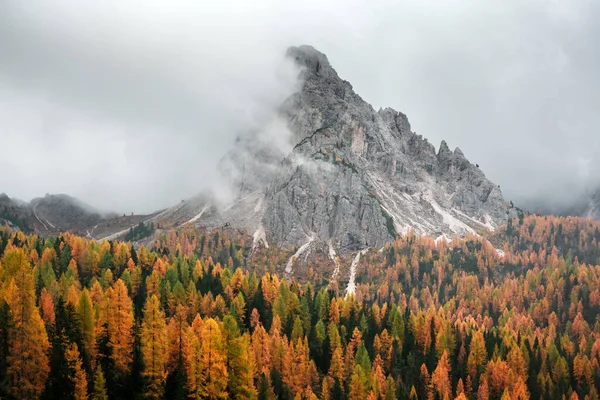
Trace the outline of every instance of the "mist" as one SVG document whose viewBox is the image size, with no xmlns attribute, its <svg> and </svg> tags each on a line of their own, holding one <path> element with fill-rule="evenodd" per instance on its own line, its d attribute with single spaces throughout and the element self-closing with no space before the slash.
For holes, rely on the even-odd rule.
<svg viewBox="0 0 600 400">
<path fill-rule="evenodd" d="M 49 193 L 67 193 L 104 210 L 148 212 L 174 204 L 215 183 L 215 166 L 240 135 L 265 129 L 276 144 L 286 143 L 286 128 L 272 124 L 275 108 L 296 89 L 297 70 L 283 58 L 289 45 L 310 44 L 325 53 L 340 76 L 353 84 L 355 91 L 376 108 L 390 106 L 407 114 L 413 128 L 437 146 L 444 138 L 452 148 L 457 146 L 501 188 L 506 198 L 526 208 L 561 210 L 599 184 L 600 150 L 599 120 L 600 92 L 599 3 L 593 0 L 555 1 L 548 0 L 479 2 L 474 0 L 432 1 L 329 1 L 281 2 L 272 0 L 207 2 L 187 1 L 37 1 L 34 6 L 14 0 L 0 1 L 0 88 L 0 192 L 26 200 Z"/>
</svg>

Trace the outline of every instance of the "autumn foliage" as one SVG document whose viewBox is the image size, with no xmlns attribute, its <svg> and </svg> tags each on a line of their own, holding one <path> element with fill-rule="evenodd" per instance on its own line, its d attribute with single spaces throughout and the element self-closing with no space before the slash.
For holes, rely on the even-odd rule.
<svg viewBox="0 0 600 400">
<path fill-rule="evenodd" d="M 70 234 L 48 239 L 0 229 L 0 398 L 43 399 L 302 399 L 599 399 L 600 377 L 600 224 L 587 219 L 521 216 L 487 239 L 472 235 L 448 243 L 409 234 L 378 250 L 370 250 L 359 259 L 355 294 L 346 294 L 344 277 L 352 258 L 338 257 L 343 272 L 332 278 L 334 263 L 316 253 L 306 264 L 296 264 L 293 279 L 282 271 L 294 249 L 253 248 L 247 236 L 226 231 L 202 232 L 197 230 L 161 231 L 149 248 L 126 242 L 94 242 Z"/>
</svg>

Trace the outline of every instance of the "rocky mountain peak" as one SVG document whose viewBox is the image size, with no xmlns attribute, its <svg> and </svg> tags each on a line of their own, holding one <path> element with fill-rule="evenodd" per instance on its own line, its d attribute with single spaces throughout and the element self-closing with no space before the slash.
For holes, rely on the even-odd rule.
<svg viewBox="0 0 600 400">
<path fill-rule="evenodd" d="M 26 220 L 30 229 L 40 232 L 71 230 L 93 237 L 112 239 L 125 235 L 133 225 L 143 222 L 153 227 L 230 227 L 245 230 L 254 236 L 254 246 L 267 246 L 271 243 L 293 250 L 294 254 L 285 266 L 286 273 L 294 274 L 296 262 L 318 248 L 330 257 L 335 268 L 332 278 L 340 272 L 336 254 L 351 254 L 354 260 L 350 269 L 348 291 L 353 289 L 353 270 L 365 249 L 382 247 L 388 242 L 411 231 L 416 234 L 447 238 L 489 232 L 517 213 L 503 199 L 500 187 L 489 181 L 477 164 L 472 164 L 458 147 L 453 152 L 444 140 L 437 149 L 422 135 L 414 132 L 406 115 L 389 107 L 377 110 L 355 93 L 350 83 L 340 78 L 325 55 L 312 46 L 289 47 L 287 54 L 300 68 L 298 90 L 281 104 L 273 122 L 240 138 L 218 166 L 221 176 L 219 190 L 201 193 L 168 209 L 149 216 L 104 216 L 82 203 L 66 196 L 49 196 L 34 200 L 25 207 L 0 197 L 0 217 L 17 225 Z M 286 143 L 274 143 L 273 137 L 286 139 Z"/>
<path fill-rule="evenodd" d="M 337 74 L 329 62 L 325 54 L 320 52 L 310 45 L 302 45 L 297 47 L 293 46 L 289 47 L 286 54 L 288 58 L 293 59 L 296 64 L 302 68 L 305 68 L 307 73 L 316 76 L 334 78 L 339 78 Z"/>
<path fill-rule="evenodd" d="M 318 245 L 328 248 L 330 254 L 354 252 L 367 248 L 379 248 L 396 236 L 412 231 L 418 234 L 457 236 L 473 233 L 485 233 L 504 223 L 511 210 L 503 199 L 499 187 L 488 180 L 478 166 L 470 163 L 460 149 L 450 150 L 446 142 L 442 142 L 438 151 L 425 137 L 413 131 L 406 115 L 391 108 L 376 110 L 356 93 L 348 82 L 339 77 L 325 55 L 312 47 L 305 45 L 288 49 L 287 54 L 301 69 L 299 90 L 282 103 L 279 116 L 291 134 L 291 149 L 284 153 L 271 151 L 268 143 L 241 141 L 224 159 L 223 170 L 237 194 L 231 203 L 223 206 L 210 201 L 210 196 L 199 196 L 162 214 L 184 224 L 192 223 L 203 226 L 216 226 L 227 224 L 245 229 L 254 235 L 256 245 L 272 243 L 297 250 L 296 258 Z"/>
<path fill-rule="evenodd" d="M 438 153 L 446 153 L 450 152 L 449 146 L 447 144 L 445 140 L 442 140 L 439 148 Z"/>
</svg>

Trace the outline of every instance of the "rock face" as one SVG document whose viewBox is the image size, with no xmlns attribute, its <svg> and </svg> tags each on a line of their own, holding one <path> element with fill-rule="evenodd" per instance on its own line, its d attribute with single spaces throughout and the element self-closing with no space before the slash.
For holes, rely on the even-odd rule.
<svg viewBox="0 0 600 400">
<path fill-rule="evenodd" d="M 340 79 L 323 54 L 308 46 L 289 48 L 288 54 L 303 68 L 302 77 L 304 83 L 301 90 L 286 102 L 284 110 L 297 142 L 292 153 L 283 161 L 283 166 L 267 190 L 267 206 L 263 220 L 268 236 L 277 242 L 289 246 L 297 245 L 312 237 L 331 242 L 340 250 L 358 250 L 368 247 L 380 247 L 399 233 L 405 233 L 412 228 L 416 233 L 456 235 L 493 227 L 506 220 L 507 208 L 498 187 L 486 179 L 483 173 L 466 159 L 459 148 L 452 152 L 443 141 L 438 154 L 427 140 L 412 132 L 406 115 L 389 108 L 376 111 L 354 92 L 350 84 Z"/>
<path fill-rule="evenodd" d="M 19 229 L 28 232 L 32 232 L 34 229 L 34 225 L 32 219 L 33 215 L 31 211 L 27 206 L 27 205 L 10 198 L 5 194 L 3 192 L 0 196 L 0 225 L 6 225 L 13 229 Z"/>
<path fill-rule="evenodd" d="M 488 180 L 479 168 L 468 161 L 460 149 L 450 150 L 444 141 L 438 151 L 423 137 L 413 132 L 406 116 L 390 108 L 376 110 L 355 93 L 350 83 L 341 79 L 323 54 L 309 46 L 290 47 L 287 54 L 301 69 L 299 90 L 285 101 L 279 111 L 282 135 L 288 141 L 277 146 L 254 135 L 243 138 L 223 160 L 219 168 L 234 198 L 224 205 L 205 194 L 166 211 L 160 218 L 208 227 L 229 224 L 254 232 L 255 244 L 273 242 L 285 247 L 305 249 L 310 245 L 324 244 L 334 251 L 352 252 L 371 247 L 379 248 L 399 234 L 403 234 L 412 229 L 418 234 L 457 236 L 491 230 L 506 221 L 511 210 L 503 198 L 499 187 Z"/>
<path fill-rule="evenodd" d="M 159 213 L 147 215 L 120 215 L 98 211 L 91 206 L 75 198 L 62 194 L 47 194 L 43 197 L 36 198 L 28 202 L 10 198 L 3 192 L 0 196 L 0 226 L 7 226 L 11 229 L 37 234 L 43 237 L 54 236 L 67 231 L 92 239 L 101 239 L 112 240 L 124 237 L 130 229 L 143 222 L 155 222 Z"/>
<path fill-rule="evenodd" d="M 68 231 L 91 238 L 95 238 L 122 230 L 146 218 L 146 216 L 138 216 L 118 217 L 114 214 L 103 213 L 75 198 L 62 194 L 48 194 L 43 197 L 33 199 L 30 203 L 10 198 L 5 194 L 0 194 L 0 225 L 6 225 L 10 228 L 28 233 L 35 233 L 41 236 L 52 236 Z M 98 226 L 102 228 L 97 230 Z"/>
<path fill-rule="evenodd" d="M 39 234 L 56 234 L 63 231 L 78 231 L 98 223 L 103 217 L 89 206 L 76 199 L 63 194 L 55 195 L 47 195 L 42 198 L 37 198 L 28 203 L 9 198 L 6 194 L 0 194 L 0 223 L 5 224 L 12 228 L 22 230 L 26 232 L 35 232 Z"/>
<path fill-rule="evenodd" d="M 72 230 L 77 230 L 98 224 L 103 218 L 100 212 L 88 205 L 75 198 L 62 194 L 55 195 L 46 195 L 45 197 L 33 199 L 30 203 L 30 207 L 34 213 L 36 217 L 48 227 L 61 231 Z"/>
<path fill-rule="evenodd" d="M 586 208 L 582 215 L 585 217 L 593 218 L 599 220 L 600 220 L 600 188 L 590 196 L 589 201 Z"/>
</svg>

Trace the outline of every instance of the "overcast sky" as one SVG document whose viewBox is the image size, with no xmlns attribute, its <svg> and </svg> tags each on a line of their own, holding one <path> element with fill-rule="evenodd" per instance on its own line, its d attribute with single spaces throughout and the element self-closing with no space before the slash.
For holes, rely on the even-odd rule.
<svg viewBox="0 0 600 400">
<path fill-rule="evenodd" d="M 208 1 L 37 0 L 33 3 L 16 0 L 2 0 L 0 10 L 0 192 L 26 200 L 48 193 L 68 193 L 102 209 L 142 212 L 164 207 L 197 193 L 212 177 L 211 170 L 241 132 L 259 127 L 271 109 L 293 91 L 295 75 L 282 59 L 288 45 L 310 44 L 325 53 L 341 77 L 351 82 L 356 91 L 376 108 L 390 106 L 407 114 L 414 130 L 436 145 L 444 138 L 452 149 L 457 146 L 518 204 L 529 205 L 532 199 L 560 205 L 600 180 L 600 3 L 596 0 L 507 0 L 399 1 L 315 0 L 293 1 L 270 0 Z"/>
</svg>

